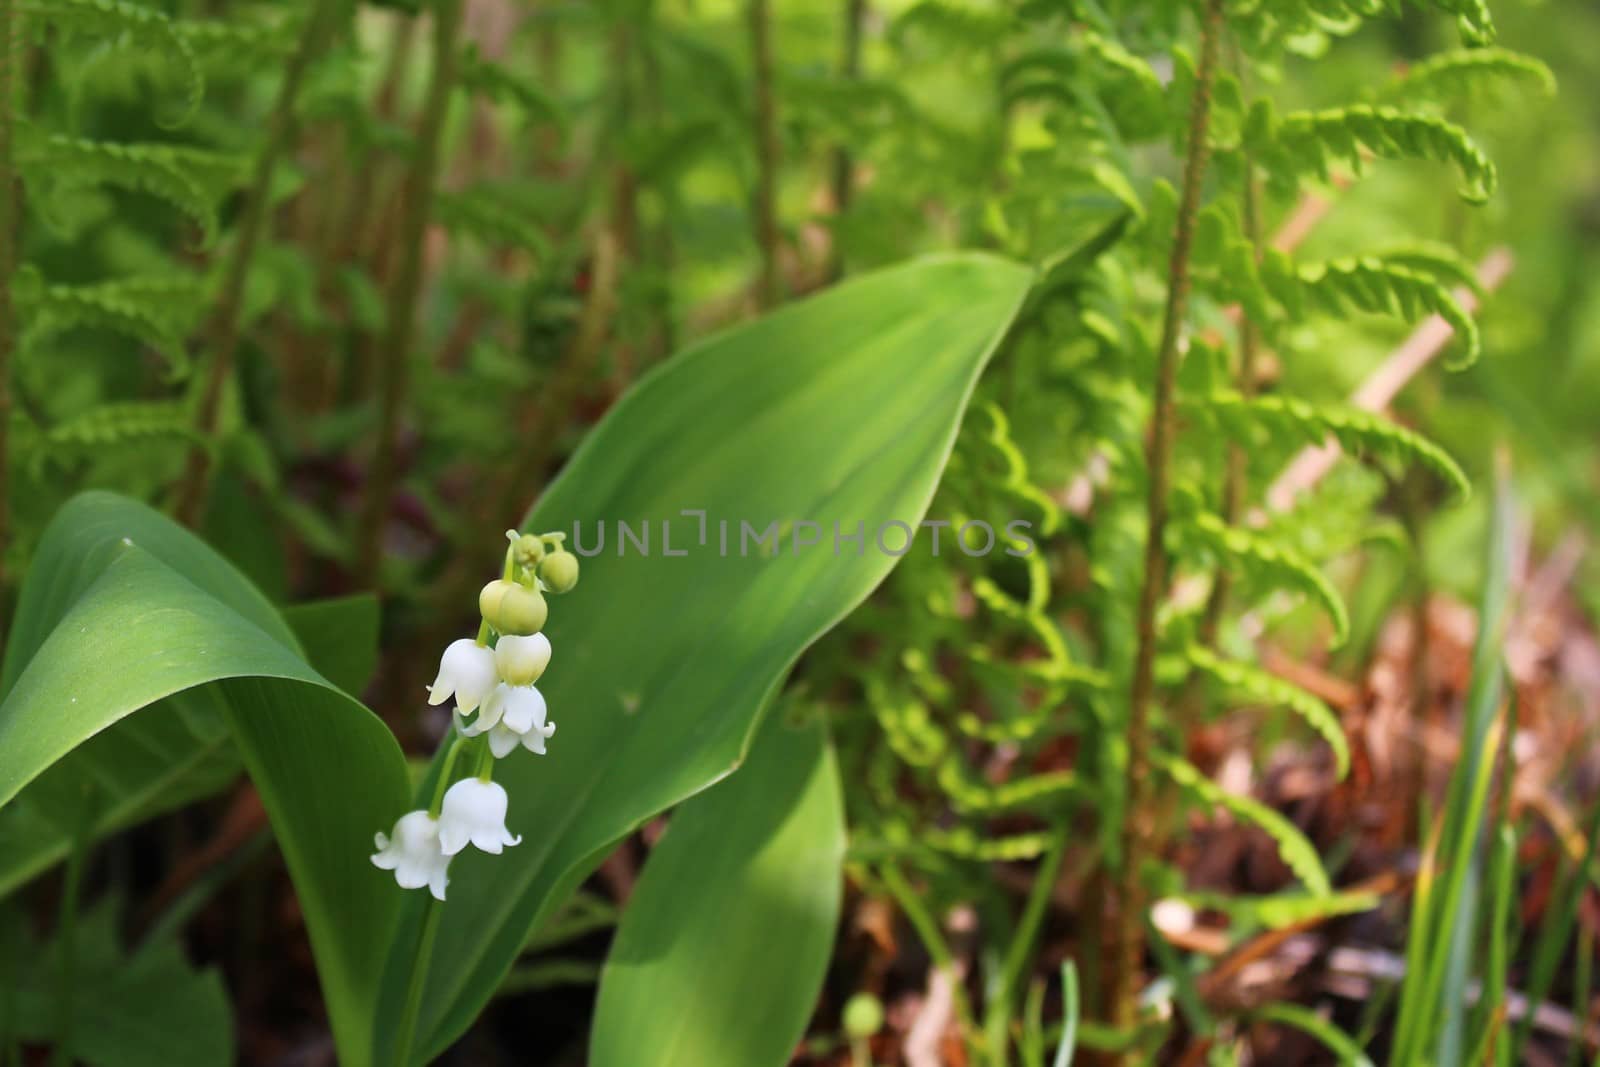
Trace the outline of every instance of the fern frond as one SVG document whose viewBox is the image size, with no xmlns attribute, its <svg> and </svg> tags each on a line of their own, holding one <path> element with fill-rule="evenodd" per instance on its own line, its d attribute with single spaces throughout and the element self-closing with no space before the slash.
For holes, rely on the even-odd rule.
<svg viewBox="0 0 1600 1067">
<path fill-rule="evenodd" d="M 1011 31 L 1016 17 L 1006 8 L 970 5 L 952 0 L 923 0 L 896 18 L 889 30 L 890 42 L 903 47 L 907 36 L 914 32 L 943 44 L 966 50 L 978 45 L 997 43 Z"/>
<path fill-rule="evenodd" d="M 286 59 L 292 52 L 302 27 L 298 19 L 287 18 L 274 23 L 251 24 L 246 22 L 220 19 L 202 20 L 178 20 L 173 23 L 174 33 L 183 40 L 204 68 L 224 64 L 235 70 L 242 63 L 251 67 L 260 62 Z"/>
<path fill-rule="evenodd" d="M 1460 195 L 1472 202 L 1482 202 L 1494 193 L 1498 179 L 1494 163 L 1460 126 L 1437 117 L 1406 112 L 1392 107 L 1361 104 L 1315 111 L 1296 111 L 1274 120 L 1269 106 L 1262 102 L 1253 109 L 1246 137 L 1259 162 L 1272 169 L 1315 173 L 1327 179 L 1331 160 L 1342 160 L 1359 170 L 1363 149 L 1383 159 L 1426 159 L 1456 165 L 1465 183 Z"/>
<path fill-rule="evenodd" d="M 26 182 L 65 185 L 110 185 L 160 198 L 195 222 L 200 229 L 204 243 L 211 244 L 217 232 L 217 187 L 225 174 L 238 174 L 240 161 L 230 156 L 197 149 L 155 144 L 124 144 L 57 135 L 42 136 L 19 129 L 17 161 Z"/>
<path fill-rule="evenodd" d="M 1556 94 L 1557 82 L 1554 73 L 1545 63 L 1533 57 L 1503 48 L 1492 47 L 1463 49 L 1441 53 L 1411 67 L 1384 90 L 1385 98 L 1439 103 L 1488 95 L 1502 86 L 1524 88 L 1548 97 Z"/>
<path fill-rule="evenodd" d="M 1281 261 L 1271 258 L 1264 261 L 1263 280 L 1268 290 L 1296 315 L 1305 312 L 1307 302 L 1337 315 L 1351 308 L 1374 314 L 1395 315 L 1413 322 L 1430 314 L 1437 314 L 1450 325 L 1462 344 L 1463 356 L 1446 364 L 1456 370 L 1471 365 L 1480 356 L 1481 340 L 1476 322 L 1447 286 L 1430 274 L 1404 264 L 1371 257 L 1341 259 L 1295 267 L 1292 279 L 1281 270 Z M 1437 261 L 1428 265 L 1438 269 Z"/>
<path fill-rule="evenodd" d="M 464 90 L 482 95 L 498 103 L 516 103 L 529 117 L 550 123 L 564 130 L 566 126 L 566 115 L 560 104 L 532 80 L 482 56 L 475 44 L 464 48 L 459 65 L 457 84 Z"/>
<path fill-rule="evenodd" d="M 1202 646 L 1190 644 L 1184 653 L 1189 665 L 1224 686 L 1260 703 L 1285 707 L 1297 714 L 1328 743 L 1334 754 L 1340 779 L 1348 775 L 1350 760 L 1349 745 L 1337 715 L 1329 706 L 1309 692 L 1254 665 L 1220 658 Z"/>
<path fill-rule="evenodd" d="M 1204 803 L 1223 808 L 1239 819 L 1257 826 L 1271 837 L 1285 863 L 1313 895 L 1326 897 L 1331 891 L 1331 884 L 1315 847 L 1294 824 L 1279 812 L 1253 798 L 1228 792 L 1204 776 L 1196 767 L 1184 760 L 1162 753 L 1154 753 L 1152 762 L 1177 784 Z"/>
<path fill-rule="evenodd" d="M 436 194 L 433 206 L 433 215 L 442 225 L 493 246 L 512 245 L 526 250 L 542 260 L 549 259 L 550 243 L 538 228 L 527 219 L 526 214 L 498 200 L 489 189 L 480 187 Z"/>
<path fill-rule="evenodd" d="M 1444 481 L 1459 499 L 1470 494 L 1470 484 L 1463 470 L 1447 452 L 1424 437 L 1381 416 L 1353 408 L 1320 406 L 1284 396 L 1261 396 L 1247 399 L 1233 392 L 1213 394 L 1192 410 L 1214 416 L 1226 431 L 1249 444 L 1252 430 L 1262 426 L 1275 435 L 1287 436 L 1297 444 L 1317 445 L 1331 435 L 1344 450 L 1353 454 L 1367 453 L 1399 463 L 1417 463 Z"/>
<path fill-rule="evenodd" d="M 122 39 L 159 48 L 168 56 L 181 78 L 182 108 L 175 119 L 161 121 L 162 126 L 177 127 L 188 121 L 197 111 L 204 92 L 204 83 L 195 54 L 187 38 L 176 31 L 174 22 L 164 13 L 120 0 L 22 0 L 16 11 L 28 21 L 49 25 L 64 34 L 86 37 L 98 41 Z"/>
<path fill-rule="evenodd" d="M 1232 567 L 1245 578 L 1265 585 L 1295 590 L 1309 597 L 1322 607 L 1334 625 L 1334 644 L 1340 644 L 1348 637 L 1349 617 L 1342 599 L 1329 581 L 1313 563 L 1299 553 L 1250 530 L 1228 525 L 1219 517 L 1177 495 L 1169 533 L 1181 553 L 1213 557 L 1218 565 Z"/>
<path fill-rule="evenodd" d="M 107 404 L 90 410 L 51 427 L 44 437 L 45 444 L 55 450 L 102 447 L 163 438 L 204 443 L 193 427 L 193 421 L 179 402 L 162 401 Z"/>
<path fill-rule="evenodd" d="M 79 327 L 113 331 L 146 344 L 168 361 L 173 378 L 186 374 L 189 364 L 182 340 L 195 325 L 205 292 L 203 281 L 192 276 L 159 278 L 135 278 L 83 285 L 27 284 L 21 276 L 13 291 L 24 322 L 23 345 L 32 347 L 47 338 Z"/>
</svg>

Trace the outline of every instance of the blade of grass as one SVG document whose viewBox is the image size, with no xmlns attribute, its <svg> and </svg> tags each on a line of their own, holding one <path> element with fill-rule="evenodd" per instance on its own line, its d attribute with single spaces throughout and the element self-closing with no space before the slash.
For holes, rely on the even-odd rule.
<svg viewBox="0 0 1600 1067">
<path fill-rule="evenodd" d="M 1424 856 L 1413 905 L 1407 945 L 1407 971 L 1402 988 L 1392 1061 L 1403 1066 L 1428 1060 L 1450 1014 L 1462 1010 L 1468 968 L 1459 962 L 1471 943 L 1469 931 L 1474 928 L 1475 895 L 1468 891 L 1469 875 L 1477 870 L 1484 818 L 1504 717 L 1500 714 L 1504 689 L 1501 650 L 1508 614 L 1512 545 L 1513 498 L 1507 477 L 1499 477 L 1492 507 L 1489 540 L 1463 734 L 1463 757 L 1451 778 L 1446 805 L 1434 830 L 1435 841 Z"/>
<path fill-rule="evenodd" d="M 1075 962 L 1069 959 L 1062 964 L 1063 1002 L 1064 1019 L 1060 1043 L 1052 1067 L 1071 1067 L 1075 1053 L 1079 1016 L 1078 977 Z"/>
</svg>

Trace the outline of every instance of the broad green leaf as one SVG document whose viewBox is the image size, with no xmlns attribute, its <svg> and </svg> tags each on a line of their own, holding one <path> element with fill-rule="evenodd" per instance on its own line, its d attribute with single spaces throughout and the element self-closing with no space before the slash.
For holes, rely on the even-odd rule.
<svg viewBox="0 0 1600 1067">
<path fill-rule="evenodd" d="M 371 1063 L 368 1045 L 377 980 L 375 963 L 387 949 L 399 904 L 390 882 L 367 861 L 374 830 L 386 827 L 406 805 L 408 791 L 404 757 L 384 724 L 315 671 L 280 614 L 223 559 L 186 531 L 141 504 L 96 491 L 71 500 L 46 530 L 24 587 L 5 662 L 5 697 L 0 703 L 0 809 L 69 753 L 95 738 L 117 759 L 133 759 L 134 744 L 112 728 L 134 713 L 159 715 L 175 694 L 216 703 L 247 769 L 257 785 L 297 888 L 343 1064 Z M 93 785 L 54 795 L 43 813 L 69 825 L 92 814 L 105 799 Z"/>
<path fill-rule="evenodd" d="M 577 547 L 593 551 L 599 522 L 607 527 L 605 551 L 585 560 L 578 589 L 551 602 L 547 629 L 555 655 L 540 685 L 559 730 L 545 758 L 523 755 L 503 761 L 496 773 L 511 795 L 509 826 L 526 840 L 499 858 L 468 854 L 457 860 L 423 999 L 423 1043 L 437 1053 L 470 1024 L 541 917 L 561 902 L 611 847 L 642 821 L 714 783 L 740 764 L 756 717 L 801 652 L 867 596 L 897 560 L 873 544 L 878 525 L 893 520 L 915 525 L 924 515 L 976 380 L 1030 286 L 1031 271 L 989 256 L 961 255 L 922 260 L 860 278 L 689 347 L 639 383 L 595 429 L 522 526 L 537 532 L 582 524 Z M 377 1029 L 385 1033 L 399 1013 L 421 906 L 413 899 L 395 943 Z M 616 543 L 617 521 L 651 523 L 649 556 Z M 741 521 L 754 531 L 788 529 L 781 552 L 768 554 L 741 539 Z M 846 536 L 866 524 L 865 544 L 834 544 L 834 522 Z M 816 522 L 821 543 L 794 551 L 812 530 L 800 522 Z M 699 520 L 683 509 L 706 511 L 706 543 L 699 543 Z M 890 527 L 885 544 L 899 552 L 903 537 Z M 662 542 L 663 521 L 671 523 L 671 557 Z"/>
<path fill-rule="evenodd" d="M 0 812 L 0 897 L 67 858 L 79 815 L 93 820 L 85 833 L 93 841 L 224 789 L 243 772 L 218 692 L 210 688 L 179 692 L 91 737 L 44 772 Z M 364 594 L 289 607 L 282 613 L 315 668 L 350 693 L 357 693 L 371 673 L 376 660 L 378 611 L 376 598 Z M 63 819 L 62 810 L 75 806 L 84 782 L 94 782 L 90 809 Z"/>
<path fill-rule="evenodd" d="M 771 714 L 741 771 L 681 807 L 674 815 L 630 899 L 602 975 L 590 1046 L 589 1067 L 629 1067 L 646 1063 L 662 1067 L 783 1067 L 801 1038 L 821 986 L 840 909 L 845 834 L 838 769 L 821 724 L 795 730 Z"/>
</svg>

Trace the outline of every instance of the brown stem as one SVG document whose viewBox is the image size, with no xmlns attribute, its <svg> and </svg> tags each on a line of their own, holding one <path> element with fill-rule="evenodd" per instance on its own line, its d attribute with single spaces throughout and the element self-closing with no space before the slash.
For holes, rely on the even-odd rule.
<svg viewBox="0 0 1600 1067">
<path fill-rule="evenodd" d="M 12 379 L 17 329 L 10 284 L 15 269 L 18 205 L 13 159 L 17 18 L 12 0 L 0 0 L 0 609 L 4 608 L 4 594 L 7 579 L 5 558 L 11 544 L 9 427 L 13 408 Z"/>
<path fill-rule="evenodd" d="M 382 536 L 396 480 L 399 425 L 409 388 L 409 365 L 423 272 L 423 245 L 439 168 L 441 140 L 455 79 L 462 0 L 438 0 L 434 12 L 432 69 L 413 162 L 408 178 L 399 235 L 399 262 L 391 280 L 383 339 L 377 354 L 379 425 L 376 449 L 364 497 L 356 545 L 356 567 L 361 583 L 371 585 L 380 571 Z"/>
<path fill-rule="evenodd" d="M 1181 199 L 1168 271 L 1168 294 L 1157 360 L 1154 403 L 1148 449 L 1148 529 L 1137 621 L 1138 642 L 1129 701 L 1126 806 L 1121 833 L 1121 862 L 1116 895 L 1117 914 L 1113 956 L 1110 960 L 1112 1023 L 1128 1032 L 1135 1027 L 1144 947 L 1142 869 L 1153 832 L 1155 788 L 1150 761 L 1149 707 L 1153 693 L 1157 609 L 1167 582 L 1167 561 L 1164 545 L 1174 424 L 1174 394 L 1189 293 L 1189 257 L 1207 161 L 1211 87 L 1216 65 L 1222 16 L 1222 0 L 1206 0 L 1201 21 L 1201 51 L 1190 115 Z"/>
<path fill-rule="evenodd" d="M 244 305 L 244 292 L 251 262 L 266 224 L 272 197 L 272 178 L 277 161 L 291 143 L 295 129 L 295 104 L 309 66 L 322 50 L 335 24 L 339 6 L 331 0 L 321 0 L 311 12 L 287 67 L 269 119 L 266 142 L 258 156 L 235 241 L 224 272 L 222 287 L 210 326 L 212 352 L 203 372 L 204 382 L 194 424 L 200 438 L 190 450 L 176 500 L 176 514 L 183 523 L 194 526 L 202 516 L 209 487 L 209 455 L 206 445 L 217 430 L 223 394 L 232 374 Z"/>
<path fill-rule="evenodd" d="M 781 301 L 781 280 L 779 260 L 779 234 L 776 205 L 776 190 L 779 154 L 773 81 L 774 77 L 771 33 L 770 0 L 749 0 L 748 19 L 754 70 L 754 132 L 757 160 L 757 170 L 753 209 L 755 234 L 760 254 L 760 267 L 757 296 L 758 307 L 764 311 Z"/>
</svg>

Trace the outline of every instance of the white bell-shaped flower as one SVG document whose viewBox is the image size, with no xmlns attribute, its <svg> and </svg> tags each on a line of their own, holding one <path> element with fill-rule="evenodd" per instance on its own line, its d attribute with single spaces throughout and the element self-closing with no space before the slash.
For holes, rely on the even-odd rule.
<svg viewBox="0 0 1600 1067">
<path fill-rule="evenodd" d="M 542 676 L 551 658 L 552 648 L 548 639 L 542 632 L 526 636 L 506 635 L 501 637 L 495 647 L 495 659 L 499 677 L 504 682 L 514 686 L 530 686 Z"/>
<path fill-rule="evenodd" d="M 427 887 L 436 899 L 443 901 L 448 880 L 447 871 L 450 859 L 441 849 L 440 822 L 423 809 L 404 814 L 396 823 L 391 837 L 380 832 L 375 834 L 374 841 L 378 852 L 371 856 L 371 862 L 380 869 L 393 871 L 398 886 L 409 889 Z"/>
<path fill-rule="evenodd" d="M 555 724 L 546 722 L 547 706 L 542 694 L 533 686 L 510 686 L 502 682 L 485 701 L 476 721 L 461 730 L 468 737 L 487 733 L 489 746 L 495 758 L 505 758 L 520 744 L 537 754 L 545 755 L 545 740 L 554 734 Z"/>
<path fill-rule="evenodd" d="M 521 837 L 511 834 L 504 823 L 509 801 L 505 789 L 497 783 L 468 778 L 457 782 L 448 789 L 444 796 L 439 824 L 439 842 L 445 856 L 452 856 L 463 850 L 469 842 L 485 853 L 500 854 L 504 846 L 520 844 Z"/>
<path fill-rule="evenodd" d="M 498 682 L 494 651 L 485 646 L 480 646 L 473 639 L 463 638 L 450 643 L 443 654 L 438 674 L 430 689 L 429 704 L 434 705 L 442 704 L 453 695 L 462 714 L 469 714 L 479 707 Z"/>
</svg>

